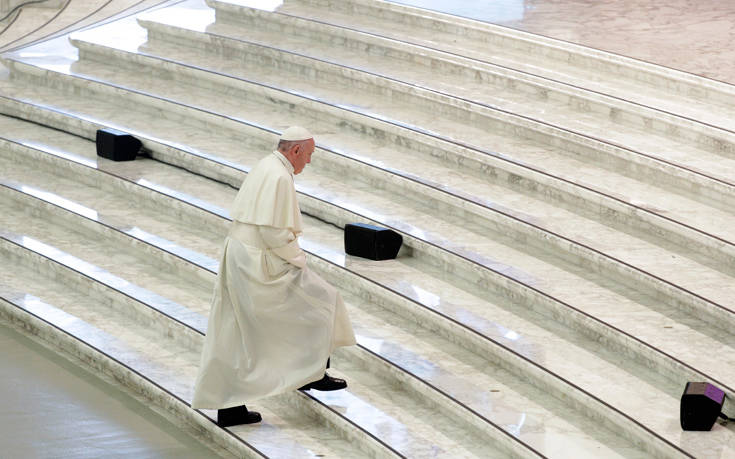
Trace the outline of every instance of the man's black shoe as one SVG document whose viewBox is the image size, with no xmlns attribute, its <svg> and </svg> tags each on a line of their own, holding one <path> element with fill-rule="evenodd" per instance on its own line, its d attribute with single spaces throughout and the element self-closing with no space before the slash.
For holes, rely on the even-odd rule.
<svg viewBox="0 0 735 459">
<path fill-rule="evenodd" d="M 218 410 L 217 425 L 221 427 L 227 427 L 235 425 L 256 423 L 262 420 L 260 413 L 252 411 L 248 411 L 245 405 Z"/>
<path fill-rule="evenodd" d="M 299 390 L 308 390 L 312 389 L 322 391 L 333 391 L 343 389 L 347 387 L 346 381 L 342 379 L 336 378 L 330 376 L 325 373 L 324 377 L 317 381 L 310 383 L 299 388 Z"/>
</svg>

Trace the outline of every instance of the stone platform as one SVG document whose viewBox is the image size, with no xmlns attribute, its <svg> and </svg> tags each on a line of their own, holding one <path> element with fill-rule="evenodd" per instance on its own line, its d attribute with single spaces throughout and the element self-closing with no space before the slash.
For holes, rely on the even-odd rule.
<svg viewBox="0 0 735 459">
<path fill-rule="evenodd" d="M 1 315 L 140 393 L 175 419 L 238 457 L 729 457 L 735 454 L 735 430 L 717 423 L 709 434 L 680 431 L 679 400 L 686 381 L 711 381 L 732 397 L 735 384 L 735 302 L 732 291 L 735 262 L 735 86 L 589 48 L 484 23 L 377 0 L 297 0 L 272 9 L 244 0 L 188 0 L 164 5 L 1 55 L 6 72 L 0 81 Z M 190 409 L 190 403 L 220 248 L 229 223 L 228 207 L 251 166 L 274 146 L 280 132 L 293 123 L 309 127 L 318 141 L 311 165 L 296 181 L 306 228 L 300 244 L 308 251 L 309 265 L 343 292 L 359 343 L 332 358 L 335 375 L 349 379 L 350 388 L 335 393 L 295 393 L 264 400 L 253 407 L 264 414 L 263 424 L 220 429 L 212 421 L 216 413 Z M 402 233 L 405 247 L 396 261 L 373 262 L 344 255 L 342 227 L 351 221 L 378 224 Z M 95 157 L 94 133 L 103 126 L 124 130 L 138 136 L 152 155 L 129 163 L 115 163 Z"/>
</svg>

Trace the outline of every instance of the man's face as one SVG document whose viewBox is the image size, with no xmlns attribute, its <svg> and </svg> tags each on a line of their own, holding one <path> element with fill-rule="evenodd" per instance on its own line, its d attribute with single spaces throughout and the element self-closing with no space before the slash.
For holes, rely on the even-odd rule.
<svg viewBox="0 0 735 459">
<path fill-rule="evenodd" d="M 306 165 L 311 162 L 311 157 L 315 147 L 315 143 L 313 138 L 295 145 L 292 149 L 291 161 L 294 168 L 294 174 L 298 174 L 302 172 Z"/>
</svg>

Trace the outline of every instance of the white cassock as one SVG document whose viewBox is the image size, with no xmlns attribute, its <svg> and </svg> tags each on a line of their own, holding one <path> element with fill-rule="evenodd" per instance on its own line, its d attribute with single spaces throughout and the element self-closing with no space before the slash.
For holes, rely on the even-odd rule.
<svg viewBox="0 0 735 459">
<path fill-rule="evenodd" d="M 297 237 L 302 231 L 302 222 L 293 180 L 293 166 L 281 153 L 274 151 L 255 166 L 244 181 L 234 202 L 231 214 L 233 223 L 225 242 L 214 292 L 208 326 L 192 403 L 192 408 L 221 409 L 242 405 L 261 398 L 293 390 L 323 377 L 327 360 L 334 348 L 357 344 L 342 298 L 334 288 L 307 267 L 305 255 L 299 246 Z"/>
</svg>

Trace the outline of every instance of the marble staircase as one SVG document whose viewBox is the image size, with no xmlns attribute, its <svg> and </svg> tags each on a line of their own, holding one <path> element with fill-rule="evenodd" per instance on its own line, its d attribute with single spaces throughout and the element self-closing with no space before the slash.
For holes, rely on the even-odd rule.
<svg viewBox="0 0 735 459">
<path fill-rule="evenodd" d="M 220 447 L 247 457 L 589 457 L 725 457 L 735 453 L 735 431 L 718 423 L 710 434 L 682 433 L 678 421 L 678 401 L 686 381 L 707 379 L 733 396 L 735 305 L 730 294 L 734 267 L 733 148 L 731 86 L 497 27 L 379 1 L 294 0 L 274 12 L 247 6 L 246 2 L 189 0 L 1 55 L 8 72 L 0 82 L 0 152 L 2 315 L 121 380 Z M 350 389 L 336 393 L 295 393 L 258 402 L 264 423 L 219 430 L 211 421 L 215 413 L 189 408 L 221 242 L 229 221 L 227 208 L 250 167 L 273 146 L 279 132 L 293 123 L 310 127 L 318 141 L 312 164 L 296 181 L 307 228 L 302 240 L 310 265 L 344 293 L 359 345 L 339 352 L 333 360 L 334 372 L 349 379 Z M 404 248 L 397 260 L 377 263 L 344 255 L 341 227 L 356 220 L 391 227 L 404 235 Z M 150 155 L 130 163 L 114 163 L 95 157 L 94 135 L 101 126 L 122 129 L 141 138 Z"/>
</svg>

